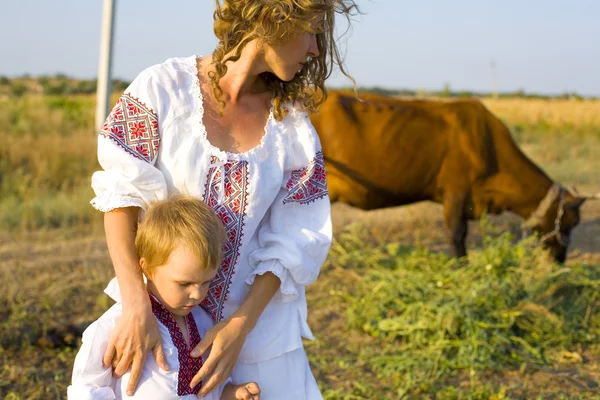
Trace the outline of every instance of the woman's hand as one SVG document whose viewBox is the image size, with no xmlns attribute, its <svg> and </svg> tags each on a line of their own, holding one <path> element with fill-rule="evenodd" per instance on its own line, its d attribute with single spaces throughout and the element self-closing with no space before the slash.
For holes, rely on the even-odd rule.
<svg viewBox="0 0 600 400">
<path fill-rule="evenodd" d="M 208 357 L 190 383 L 190 387 L 193 387 L 206 378 L 201 390 L 198 393 L 198 398 L 204 397 L 223 383 L 231 374 L 237 361 L 247 335 L 251 329 L 248 329 L 248 324 L 245 318 L 233 316 L 222 321 L 211 328 L 205 335 L 199 344 L 195 347 L 191 353 L 192 357 L 199 357 L 203 354 L 212 346 Z"/>
<path fill-rule="evenodd" d="M 204 337 L 191 353 L 191 357 L 199 357 L 203 354 L 212 346 L 210 353 L 206 361 L 190 383 L 190 388 L 194 386 L 204 379 L 204 385 L 198 394 L 199 398 L 205 396 L 224 382 L 231 374 L 238 359 L 247 335 L 251 332 L 265 308 L 279 288 L 281 280 L 270 271 L 256 277 L 255 281 L 241 306 L 228 318 L 218 323 L 206 333 Z"/>
<path fill-rule="evenodd" d="M 169 369 L 163 349 L 162 342 L 157 322 L 153 315 L 149 299 L 144 303 L 135 305 L 128 310 L 124 309 L 123 315 L 117 323 L 111 334 L 106 352 L 103 358 L 104 367 L 115 366 L 113 371 L 114 377 L 120 377 L 131 367 L 131 372 L 126 391 L 128 396 L 132 396 L 137 386 L 148 352 L 152 349 L 158 366 L 167 372 Z"/>
</svg>

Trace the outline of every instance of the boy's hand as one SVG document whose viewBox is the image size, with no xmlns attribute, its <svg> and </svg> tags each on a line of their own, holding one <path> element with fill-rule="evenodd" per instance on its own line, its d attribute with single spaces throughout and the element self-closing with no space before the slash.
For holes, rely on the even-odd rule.
<svg viewBox="0 0 600 400">
<path fill-rule="evenodd" d="M 227 384 L 221 396 L 221 400 L 260 400 L 260 389 L 258 385 L 254 382 L 250 382 L 238 385 Z"/>
<path fill-rule="evenodd" d="M 235 395 L 235 400 L 260 400 L 260 389 L 258 385 L 254 382 L 250 382 L 248 383 L 236 386 Z"/>
</svg>

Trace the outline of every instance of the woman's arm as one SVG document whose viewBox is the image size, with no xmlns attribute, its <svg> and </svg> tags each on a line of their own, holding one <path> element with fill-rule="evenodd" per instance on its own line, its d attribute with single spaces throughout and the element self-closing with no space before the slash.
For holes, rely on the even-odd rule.
<svg viewBox="0 0 600 400">
<path fill-rule="evenodd" d="M 139 211 L 139 207 L 128 207 L 126 208 L 118 208 L 104 214 L 104 223 L 107 245 L 119 284 L 122 291 L 121 296 L 125 308 L 128 308 L 137 301 L 141 301 L 145 303 L 150 304 L 145 286 L 139 266 L 139 261 L 135 253 L 134 246 Z"/>
<path fill-rule="evenodd" d="M 155 356 L 157 364 L 164 370 L 169 370 L 163 350 L 158 325 L 153 315 L 148 295 L 139 266 L 139 261 L 135 253 L 134 243 L 139 210 L 138 206 L 137 207 L 118 208 L 105 214 L 104 220 L 107 245 L 120 288 L 123 306 L 123 314 L 111 334 L 107 349 L 103 358 L 103 364 L 107 367 L 111 365 L 115 365 L 114 372 L 115 376 L 120 377 L 131 367 L 131 375 L 128 383 L 127 394 L 132 395 L 137 386 L 147 354 L 151 349 Z"/>
<path fill-rule="evenodd" d="M 198 394 L 201 397 L 206 395 L 223 383 L 231 374 L 237 361 L 246 338 L 256 324 L 260 316 L 279 288 L 280 284 L 280 279 L 272 273 L 268 272 L 256 277 L 255 281 L 241 306 L 228 318 L 217 324 L 207 332 L 202 340 L 190 354 L 194 357 L 200 357 L 212 344 L 212 348 L 208 358 L 191 382 L 189 386 L 193 387 L 205 377 L 209 377 Z"/>
<path fill-rule="evenodd" d="M 279 288 L 281 282 L 279 278 L 271 272 L 268 272 L 263 275 L 257 276 L 253 285 L 251 286 L 248 294 L 241 306 L 232 314 L 231 319 L 239 320 L 241 324 L 245 329 L 244 331 L 247 335 L 253 329 L 262 313 Z"/>
</svg>

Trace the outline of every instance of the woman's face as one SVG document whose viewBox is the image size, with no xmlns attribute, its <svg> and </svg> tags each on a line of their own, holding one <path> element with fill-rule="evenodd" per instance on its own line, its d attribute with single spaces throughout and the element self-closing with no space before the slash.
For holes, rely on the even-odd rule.
<svg viewBox="0 0 600 400">
<path fill-rule="evenodd" d="M 315 57 L 319 55 L 319 51 L 317 43 L 316 34 L 306 31 L 302 31 L 283 43 L 265 44 L 264 47 L 265 60 L 271 72 L 283 81 L 291 81 L 297 73 L 301 71 L 309 57 Z"/>
</svg>

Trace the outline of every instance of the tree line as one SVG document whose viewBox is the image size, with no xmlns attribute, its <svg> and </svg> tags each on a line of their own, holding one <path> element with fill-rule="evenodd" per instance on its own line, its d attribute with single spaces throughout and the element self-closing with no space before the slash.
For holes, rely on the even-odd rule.
<svg viewBox="0 0 600 400">
<path fill-rule="evenodd" d="M 97 83 L 97 79 L 81 79 L 71 78 L 64 74 L 59 73 L 52 76 L 47 75 L 34 77 L 27 75 L 11 78 L 4 76 L 0 76 L 0 94 L 9 95 L 13 97 L 19 97 L 27 94 L 62 95 L 95 94 Z M 512 91 L 496 93 L 489 92 L 462 90 L 452 90 L 447 82 L 441 90 L 422 90 L 385 88 L 378 86 L 360 86 L 357 91 L 364 93 L 371 93 L 392 96 L 421 97 L 460 98 L 479 97 L 517 98 L 536 99 L 559 99 L 582 100 L 586 99 L 597 100 L 599 97 L 584 96 L 575 92 L 569 92 L 551 95 L 531 92 L 527 92 L 523 89 Z M 130 81 L 115 78 L 112 82 L 112 88 L 114 92 L 121 93 L 129 86 Z M 352 87 L 345 87 L 340 89 L 352 91 Z"/>
</svg>

